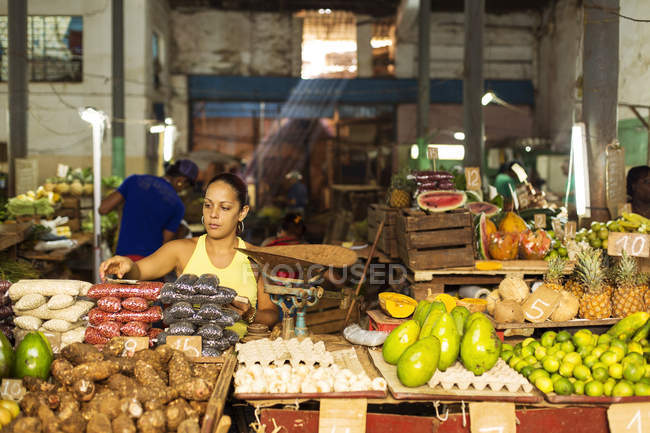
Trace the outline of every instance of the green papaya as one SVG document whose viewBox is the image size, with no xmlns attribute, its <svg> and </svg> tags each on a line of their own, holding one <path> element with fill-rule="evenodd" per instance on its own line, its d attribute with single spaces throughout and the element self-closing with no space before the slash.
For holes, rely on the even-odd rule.
<svg viewBox="0 0 650 433">
<path fill-rule="evenodd" d="M 460 348 L 460 336 L 456 327 L 456 322 L 450 313 L 443 313 L 437 322 L 432 331 L 431 335 L 437 337 L 440 342 L 440 355 L 438 365 L 439 370 L 444 371 L 456 362 Z"/>
<path fill-rule="evenodd" d="M 0 332 L 0 378 L 10 377 L 13 370 L 15 359 L 15 354 L 12 345 L 3 332 Z"/>
<path fill-rule="evenodd" d="M 648 336 L 650 332 L 650 320 L 648 320 L 642 327 L 637 330 L 632 338 L 632 340 L 636 342 L 640 342 L 645 339 L 647 339 Z"/>
<path fill-rule="evenodd" d="M 650 314 L 644 311 L 638 311 L 640 312 L 633 313 L 622 319 L 608 330 L 607 334 L 615 338 L 623 339 L 624 340 L 630 337 L 647 322 L 650 317 Z"/>
<path fill-rule="evenodd" d="M 417 341 L 420 330 L 419 325 L 413 320 L 408 320 L 400 325 L 391 332 L 384 342 L 382 349 L 382 354 L 384 359 L 387 363 L 395 365 L 405 350 L 411 345 Z"/>
<path fill-rule="evenodd" d="M 26 335 L 17 348 L 16 352 L 14 370 L 14 376 L 20 379 L 26 376 L 30 376 L 37 377 L 43 380 L 47 380 L 50 374 L 50 368 L 53 358 L 47 343 L 39 333 L 31 332 Z"/>
<path fill-rule="evenodd" d="M 466 321 L 465 322 L 464 328 L 465 332 L 466 332 L 475 320 L 481 320 L 486 321 L 491 324 L 492 323 L 489 318 L 482 313 L 480 312 L 476 312 L 471 314 L 470 314 Z"/>
<path fill-rule="evenodd" d="M 415 387 L 424 385 L 429 381 L 435 372 L 439 362 L 440 352 L 440 342 L 435 336 L 430 336 L 423 339 L 419 340 L 404 351 L 397 364 L 397 376 L 402 384 L 409 387 Z"/>
<path fill-rule="evenodd" d="M 499 358 L 501 346 L 501 342 L 497 335 L 492 323 L 487 319 L 476 318 L 470 324 L 462 338 L 460 349 L 460 355 L 461 361 L 465 367 L 476 375 L 480 375 L 489 370 L 495 365 Z"/>
<path fill-rule="evenodd" d="M 412 318 L 417 322 L 419 326 L 422 326 L 430 310 L 431 306 L 431 302 L 425 300 L 421 300 L 418 304 Z"/>
<path fill-rule="evenodd" d="M 427 337 L 431 335 L 434 328 L 438 320 L 442 315 L 446 313 L 446 311 L 441 311 L 438 309 L 432 309 L 430 313 L 429 313 L 422 326 L 420 332 L 418 339 L 422 339 Z"/>
<path fill-rule="evenodd" d="M 462 306 L 457 306 L 451 310 L 451 314 L 454 319 L 459 335 L 462 337 L 464 330 L 465 323 L 471 313 L 466 307 Z"/>
<path fill-rule="evenodd" d="M 444 303 L 439 301 L 433 301 L 432 303 L 430 312 L 435 310 L 437 311 L 444 312 L 448 312 Z"/>
</svg>

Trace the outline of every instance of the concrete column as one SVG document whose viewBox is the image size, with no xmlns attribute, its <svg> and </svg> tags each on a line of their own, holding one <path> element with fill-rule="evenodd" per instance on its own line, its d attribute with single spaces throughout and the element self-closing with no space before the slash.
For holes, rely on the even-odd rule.
<svg viewBox="0 0 650 433">
<path fill-rule="evenodd" d="M 9 106 L 9 138 L 8 157 L 9 177 L 8 190 L 9 196 L 15 196 L 15 159 L 27 157 L 27 112 L 28 108 L 27 45 L 27 0 L 9 0 L 8 7 L 8 41 L 9 61 L 8 88 L 9 94 L 8 98 Z"/>
<path fill-rule="evenodd" d="M 481 167 L 481 174 L 485 173 L 483 161 L 485 160 L 485 156 L 483 115 L 481 101 L 483 93 L 483 38 L 485 14 L 485 0 L 465 1 L 465 34 L 464 57 L 463 86 L 463 122 L 465 137 L 465 152 L 464 165 Z"/>
<path fill-rule="evenodd" d="M 373 25 L 371 17 L 366 15 L 359 15 L 356 17 L 357 23 L 357 76 L 360 78 L 371 78 L 373 75 L 372 52 L 371 42 Z"/>
<path fill-rule="evenodd" d="M 619 54 L 619 17 L 606 11 L 619 10 L 619 0 L 599 0 L 598 5 L 602 8 L 585 8 L 583 67 L 583 116 L 586 126 L 591 208 L 591 216 L 593 220 L 603 221 L 609 218 L 606 200 L 606 146 L 617 137 L 617 113 Z"/>
<path fill-rule="evenodd" d="M 125 177 L 125 124 L 123 119 L 125 119 L 125 101 L 124 80 L 125 76 L 124 69 L 124 15 L 123 0 L 112 0 L 112 114 L 112 175 Z"/>
<path fill-rule="evenodd" d="M 424 138 L 428 132 L 428 120 L 430 100 L 430 34 L 431 4 L 431 0 L 420 0 L 419 4 L 418 25 L 418 94 L 417 127 L 416 125 L 418 139 Z M 424 152 L 426 153 L 426 143 Z M 422 152 L 422 147 L 419 152 Z"/>
</svg>

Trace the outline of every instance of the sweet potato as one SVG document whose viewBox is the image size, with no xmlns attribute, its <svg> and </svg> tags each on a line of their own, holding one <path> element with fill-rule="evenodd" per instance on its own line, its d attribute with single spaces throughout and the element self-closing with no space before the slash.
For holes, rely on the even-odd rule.
<svg viewBox="0 0 650 433">
<path fill-rule="evenodd" d="M 131 418 L 127 414 L 121 414 L 112 421 L 112 429 L 113 433 L 136 433 L 136 427 L 134 423 Z"/>
<path fill-rule="evenodd" d="M 95 413 L 88 422 L 86 429 L 86 433 L 112 433 L 112 427 L 111 422 L 109 418 L 106 414 L 99 413 Z"/>
<path fill-rule="evenodd" d="M 137 423 L 138 431 L 142 433 L 164 433 L 166 429 L 165 428 L 165 418 L 164 414 L 162 410 L 156 410 L 152 411 L 147 411 L 139 418 Z"/>
<path fill-rule="evenodd" d="M 103 355 L 97 348 L 91 345 L 82 343 L 74 343 L 67 346 L 61 350 L 61 355 L 74 365 L 78 365 L 87 362 L 99 361 L 103 360 Z"/>
</svg>

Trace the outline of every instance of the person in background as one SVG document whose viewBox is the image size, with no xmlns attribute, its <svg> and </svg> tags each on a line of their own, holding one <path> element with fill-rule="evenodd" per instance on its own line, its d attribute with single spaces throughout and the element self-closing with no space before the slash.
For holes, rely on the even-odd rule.
<svg viewBox="0 0 650 433">
<path fill-rule="evenodd" d="M 303 214 L 308 203 L 308 193 L 307 188 L 302 181 L 302 176 L 299 172 L 294 170 L 288 173 L 285 177 L 289 182 L 289 186 L 287 194 L 287 199 L 288 211 L 291 212 Z"/>
<path fill-rule="evenodd" d="M 511 189 L 515 192 L 517 185 L 517 178 L 516 174 L 512 171 L 512 166 L 518 162 L 512 161 L 507 163 L 502 164 L 497 175 L 495 179 L 495 185 L 494 185 L 497 190 L 498 194 L 502 195 L 507 202 L 512 201 L 512 196 Z"/>
<path fill-rule="evenodd" d="M 288 245 L 292 245 L 304 243 L 303 238 L 305 231 L 305 226 L 302 215 L 295 213 L 288 213 L 284 218 L 281 224 L 281 227 L 277 234 L 277 236 L 266 239 L 262 244 L 263 247 L 269 246 Z"/>
<path fill-rule="evenodd" d="M 177 193 L 192 185 L 198 174 L 198 167 L 191 160 L 179 160 L 167 168 L 164 176 L 160 177 L 149 175 L 132 175 L 126 178 L 119 188 L 102 200 L 98 212 L 103 215 L 108 213 L 122 204 L 124 205 L 116 251 L 117 255 L 128 257 L 135 262 L 153 253 L 165 243 L 175 238 L 186 209 Z"/>
<path fill-rule="evenodd" d="M 642 215 L 647 218 L 650 218 L 650 167 L 646 165 L 631 168 L 627 175 L 627 193 L 631 202 L 633 212 Z"/>
</svg>

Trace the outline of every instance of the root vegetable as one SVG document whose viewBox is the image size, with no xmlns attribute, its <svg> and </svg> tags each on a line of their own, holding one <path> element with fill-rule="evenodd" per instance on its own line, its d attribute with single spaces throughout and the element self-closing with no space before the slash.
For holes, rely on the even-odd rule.
<svg viewBox="0 0 650 433">
<path fill-rule="evenodd" d="M 199 425 L 198 420 L 194 418 L 190 418 L 183 421 L 178 427 L 177 432 L 180 433 L 200 433 L 200 429 Z"/>
<path fill-rule="evenodd" d="M 104 361 L 89 362 L 79 365 L 73 368 L 72 373 L 72 380 L 75 381 L 83 379 L 90 381 L 100 381 L 106 379 L 120 371 L 120 365 L 115 361 L 102 360 Z"/>
<path fill-rule="evenodd" d="M 61 354 L 62 356 L 74 365 L 78 365 L 86 362 L 101 361 L 104 359 L 102 353 L 95 347 L 91 345 L 80 343 L 73 343 L 62 349 Z"/>
<path fill-rule="evenodd" d="M 192 370 L 189 362 L 183 353 L 179 351 L 175 351 L 172 356 L 169 362 L 169 382 L 171 387 L 179 391 L 180 396 L 189 400 L 203 401 L 209 399 L 211 391 L 210 386 L 202 378 L 192 377 Z"/>
<path fill-rule="evenodd" d="M 158 399 L 153 399 L 145 402 L 145 406 L 144 407 L 145 411 L 163 410 L 165 404 L 162 400 Z"/>
<path fill-rule="evenodd" d="M 99 404 L 99 411 L 107 415 L 111 420 L 115 418 L 122 413 L 122 406 L 119 398 L 112 392 L 105 396 L 102 395 Z M 99 396 L 95 397 L 99 399 Z"/>
<path fill-rule="evenodd" d="M 147 411 L 139 418 L 137 423 L 138 431 L 142 433 L 165 433 L 165 418 L 164 414 L 162 410 L 155 410 L 153 411 Z"/>
<path fill-rule="evenodd" d="M 163 388 L 167 386 L 164 380 L 159 376 L 154 368 L 149 364 L 141 360 L 137 360 L 135 366 L 134 371 L 134 375 L 137 381 L 142 385 L 146 387 Z"/>
<path fill-rule="evenodd" d="M 201 417 L 205 414 L 207 407 L 207 402 L 191 401 L 189 403 L 191 408 L 195 411 L 198 416 Z"/>
<path fill-rule="evenodd" d="M 170 360 L 174 352 L 174 350 L 171 346 L 164 344 L 157 347 L 156 347 L 155 351 L 158 355 L 161 362 L 165 364 L 167 364 Z"/>
<path fill-rule="evenodd" d="M 111 422 L 107 415 L 100 413 L 95 413 L 90 419 L 87 425 L 86 433 L 112 433 L 112 427 Z"/>
<path fill-rule="evenodd" d="M 135 395 L 137 399 L 141 402 L 146 402 L 152 400 L 160 400 L 165 404 L 177 398 L 179 395 L 178 391 L 170 387 L 159 388 L 143 387 L 138 387 L 135 391 Z"/>
<path fill-rule="evenodd" d="M 138 361 L 143 361 L 148 364 L 151 365 L 158 374 L 163 380 L 166 384 L 168 380 L 167 373 L 167 362 L 162 361 L 160 353 L 150 350 L 144 350 L 137 352 L 133 355 L 133 359 L 137 362 Z"/>
<path fill-rule="evenodd" d="M 133 396 L 133 392 L 138 388 L 138 384 L 133 378 L 126 376 L 122 374 L 116 374 L 107 379 L 107 383 L 108 388 L 116 392 L 119 396 L 123 398 Z"/>
<path fill-rule="evenodd" d="M 55 389 L 55 385 L 42 380 L 42 379 L 30 376 L 25 376 L 22 380 L 23 385 L 28 391 L 48 393 L 53 391 Z"/>
<path fill-rule="evenodd" d="M 125 373 L 131 375 L 133 372 L 135 365 L 135 360 L 132 358 L 127 358 L 115 356 L 105 356 L 105 360 L 115 362 L 118 367 L 120 373 Z"/>
<path fill-rule="evenodd" d="M 42 430 L 42 426 L 41 421 L 37 418 L 32 416 L 28 416 L 19 418 L 14 425 L 13 431 L 16 433 L 40 433 Z"/>
<path fill-rule="evenodd" d="M 136 433 L 136 427 L 134 423 L 130 417 L 126 414 L 121 414 L 112 421 L 112 429 L 113 433 Z"/>
<path fill-rule="evenodd" d="M 90 401 L 94 397 L 95 393 L 95 385 L 92 381 L 84 379 L 79 379 L 72 384 L 73 392 L 78 401 Z"/>
<path fill-rule="evenodd" d="M 504 300 L 497 303 L 495 307 L 494 313 L 494 317 L 497 322 L 502 323 L 522 323 L 524 320 L 524 315 L 523 310 L 520 304 L 513 300 Z"/>
<path fill-rule="evenodd" d="M 79 404 L 72 393 L 65 391 L 61 391 L 57 393 L 59 398 L 58 417 L 62 420 L 66 420 L 79 414 Z"/>
<path fill-rule="evenodd" d="M 132 418 L 138 418 L 143 414 L 143 409 L 141 405 L 136 398 L 123 398 L 121 401 L 121 410 L 127 415 Z"/>
<path fill-rule="evenodd" d="M 81 433 L 85 431 L 86 427 L 86 422 L 82 415 L 78 412 L 76 412 L 68 417 L 64 419 L 60 422 L 60 430 L 64 433 Z"/>
<path fill-rule="evenodd" d="M 37 411 L 37 415 L 41 422 L 43 431 L 45 433 L 56 433 L 60 429 L 59 420 L 48 406 L 44 405 L 40 405 Z"/>
<path fill-rule="evenodd" d="M 103 354 L 110 356 L 119 356 L 123 353 L 124 349 L 125 342 L 123 338 L 113 338 L 103 347 Z"/>
<path fill-rule="evenodd" d="M 57 358 L 52 362 L 51 367 L 51 375 L 60 383 L 68 386 L 71 382 L 71 377 L 72 371 L 74 367 L 69 361 L 63 358 Z"/>
<path fill-rule="evenodd" d="M 179 425 L 190 415 L 193 411 L 187 401 L 183 399 L 177 399 L 168 404 L 165 409 L 165 413 L 167 425 L 168 430 L 177 430 Z"/>
<path fill-rule="evenodd" d="M 192 366 L 192 376 L 199 377 L 203 379 L 209 383 L 213 383 L 217 380 L 221 367 L 217 364 L 202 364 L 194 363 Z"/>
<path fill-rule="evenodd" d="M 29 417 L 38 415 L 37 414 L 38 407 L 42 404 L 46 405 L 45 396 L 40 393 L 31 392 L 27 392 L 23 397 L 20 403 L 21 408 L 23 413 Z"/>
</svg>

